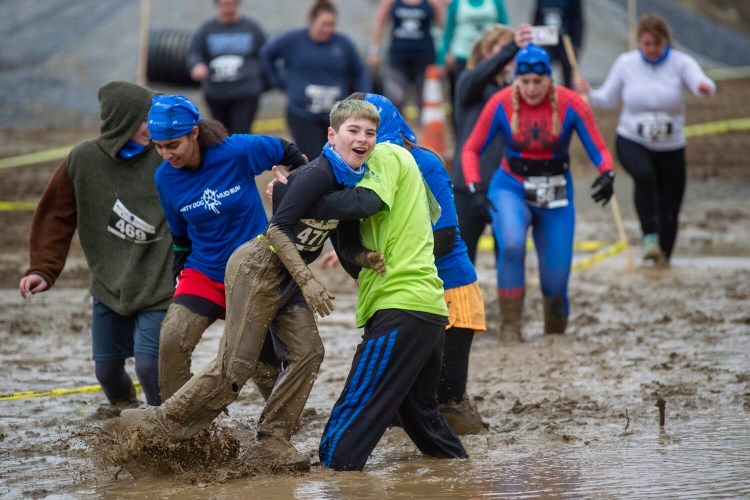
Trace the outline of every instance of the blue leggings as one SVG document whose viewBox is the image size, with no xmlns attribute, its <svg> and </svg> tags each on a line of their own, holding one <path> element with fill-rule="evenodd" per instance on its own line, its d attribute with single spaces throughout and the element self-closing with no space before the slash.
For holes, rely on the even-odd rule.
<svg viewBox="0 0 750 500">
<path fill-rule="evenodd" d="M 570 175 L 566 173 L 568 203 L 566 207 L 552 208 L 542 208 L 530 206 L 525 202 L 523 184 L 500 168 L 493 177 L 488 190 L 488 198 L 493 206 L 490 211 L 492 219 L 492 226 L 498 246 L 498 260 L 497 271 L 498 293 L 501 298 L 519 298 L 523 296 L 525 287 L 525 267 L 526 243 L 528 228 L 532 226 L 532 235 L 538 258 L 542 294 L 546 297 L 559 296 L 563 298 L 565 314 L 568 314 L 567 286 L 572 262 L 575 215 L 572 180 Z"/>
</svg>

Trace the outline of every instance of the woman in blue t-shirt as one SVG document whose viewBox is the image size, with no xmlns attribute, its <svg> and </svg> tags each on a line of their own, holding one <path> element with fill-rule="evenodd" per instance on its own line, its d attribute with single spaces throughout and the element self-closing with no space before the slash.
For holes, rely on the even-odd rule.
<svg viewBox="0 0 750 500">
<path fill-rule="evenodd" d="M 173 298 L 161 327 L 160 340 L 159 378 L 162 402 L 172 396 L 190 377 L 191 355 L 203 333 L 216 319 L 224 317 L 226 310 L 224 275 L 227 262 L 233 251 L 262 232 L 268 221 L 255 181 L 256 176 L 278 164 L 288 165 L 293 169 L 307 162 L 293 144 L 276 137 L 239 134 L 228 136 L 223 125 L 218 121 L 201 119 L 197 107 L 184 96 L 159 95 L 153 99 L 148 121 L 149 132 L 157 150 L 165 160 L 155 172 L 155 182 L 174 243 L 175 262 L 173 270 L 177 283 Z M 267 398 L 276 380 L 280 366 L 274 354 L 271 342 L 267 342 L 259 369 L 254 379 L 263 396 Z"/>
<path fill-rule="evenodd" d="M 288 127 L 299 149 L 311 160 L 318 156 L 327 140 L 329 120 L 329 113 L 336 102 L 355 90 L 366 91 L 369 86 L 364 67 L 351 40 L 347 37 L 335 31 L 338 15 L 335 5 L 328 0 L 318 0 L 308 14 L 309 23 L 307 27 L 295 29 L 282 33 L 268 41 L 261 50 L 261 60 L 266 74 L 272 85 L 288 95 L 288 100 L 286 116 Z"/>
</svg>

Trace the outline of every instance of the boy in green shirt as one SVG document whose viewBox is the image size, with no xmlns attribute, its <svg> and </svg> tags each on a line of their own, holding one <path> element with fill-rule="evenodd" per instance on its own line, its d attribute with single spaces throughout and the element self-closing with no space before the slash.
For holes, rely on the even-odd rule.
<svg viewBox="0 0 750 500">
<path fill-rule="evenodd" d="M 364 327 L 363 341 L 359 344 L 343 391 L 332 411 L 319 448 L 321 464 L 337 470 L 361 470 L 380 439 L 395 417 L 418 448 L 427 455 L 443 458 L 466 458 L 467 454 L 458 438 L 439 413 L 436 394 L 441 368 L 445 326 L 448 321 L 448 312 L 434 262 L 431 217 L 426 185 L 411 154 L 399 146 L 384 143 L 377 145 L 367 161 L 368 171 L 353 191 L 372 191 L 383 201 L 383 208 L 362 221 L 359 234 L 363 247 L 384 255 L 388 266 L 384 276 L 367 268 L 360 270 L 356 324 Z M 327 195 L 319 207 L 324 212 L 334 211 L 351 192 L 347 190 Z"/>
</svg>

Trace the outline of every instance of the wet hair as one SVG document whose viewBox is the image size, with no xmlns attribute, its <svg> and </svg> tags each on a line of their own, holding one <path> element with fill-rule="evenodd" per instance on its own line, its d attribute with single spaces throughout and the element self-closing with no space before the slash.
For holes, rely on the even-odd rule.
<svg viewBox="0 0 750 500">
<path fill-rule="evenodd" d="M 468 69 L 474 68 L 479 62 L 486 59 L 486 55 L 498 41 L 508 36 L 512 41 L 515 31 L 512 27 L 500 24 L 495 24 L 484 31 L 481 37 L 473 43 L 466 67 Z"/>
<path fill-rule="evenodd" d="M 665 40 L 670 45 L 672 45 L 671 31 L 664 17 L 655 13 L 646 13 L 640 19 L 637 28 L 637 38 L 640 38 L 641 34 L 648 33 L 656 38 L 658 42 Z"/>
<path fill-rule="evenodd" d="M 336 7 L 332 1 L 328 0 L 316 0 L 308 14 L 308 21 L 311 23 L 315 21 L 320 14 L 325 13 L 330 13 L 334 15 L 334 16 L 338 16 L 338 12 Z"/>
<path fill-rule="evenodd" d="M 222 143 L 227 138 L 228 133 L 224 125 L 220 121 L 213 119 L 204 119 L 197 122 L 197 125 L 199 129 L 198 139 L 197 139 L 200 146 L 205 147 L 215 146 Z"/>
<path fill-rule="evenodd" d="M 556 86 L 554 82 L 551 82 L 549 94 L 548 94 L 552 109 L 552 118 L 551 133 L 556 136 L 561 133 L 561 125 L 558 110 L 558 104 Z M 511 119 L 511 132 L 514 134 L 520 132 L 520 121 L 519 117 L 520 99 L 520 90 L 517 78 L 512 87 L 512 99 L 513 113 Z"/>
<path fill-rule="evenodd" d="M 348 98 L 337 102 L 333 107 L 330 113 L 330 127 L 338 132 L 339 128 L 350 118 L 359 119 L 363 119 L 373 122 L 377 128 L 380 122 L 380 117 L 377 108 L 369 102 L 362 100 L 352 98 Z"/>
</svg>

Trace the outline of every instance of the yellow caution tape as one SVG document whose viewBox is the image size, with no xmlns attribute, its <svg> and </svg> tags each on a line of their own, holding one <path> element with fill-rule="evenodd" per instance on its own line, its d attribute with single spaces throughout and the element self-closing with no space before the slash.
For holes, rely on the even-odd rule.
<svg viewBox="0 0 750 500">
<path fill-rule="evenodd" d="M 30 202 L 20 202 L 4 201 L 0 201 L 0 211 L 33 211 L 36 207 L 36 203 Z"/>
<path fill-rule="evenodd" d="M 29 391 L 4 394 L 0 394 L 0 401 L 4 401 L 33 398 L 59 396 L 86 393 L 99 392 L 102 390 L 100 385 L 92 385 L 76 388 L 60 388 L 44 391 Z M 136 388 L 140 388 L 140 383 L 136 382 L 134 384 Z"/>
<path fill-rule="evenodd" d="M 686 137 L 690 137 L 721 134 L 733 132 L 741 132 L 750 130 L 750 118 L 736 118 L 738 119 L 733 119 L 689 125 L 684 127 L 684 132 Z"/>
<path fill-rule="evenodd" d="M 612 242 L 591 240 L 586 241 L 578 241 L 574 242 L 574 251 L 589 252 L 596 251 L 614 244 Z M 479 251 L 494 251 L 494 241 L 491 235 L 486 234 L 481 236 L 477 247 Z M 530 237 L 527 241 L 527 249 L 534 249 L 533 241 Z"/>
<path fill-rule="evenodd" d="M 0 159 L 0 170 L 8 168 L 31 165 L 64 159 L 67 155 L 74 145 L 68 145 L 60 147 L 38 152 L 26 154 Z"/>
<path fill-rule="evenodd" d="M 626 248 L 626 242 L 622 241 L 618 241 L 608 246 L 591 256 L 571 266 L 571 270 L 580 270 L 591 266 L 606 259 L 616 255 L 621 252 Z"/>
</svg>

